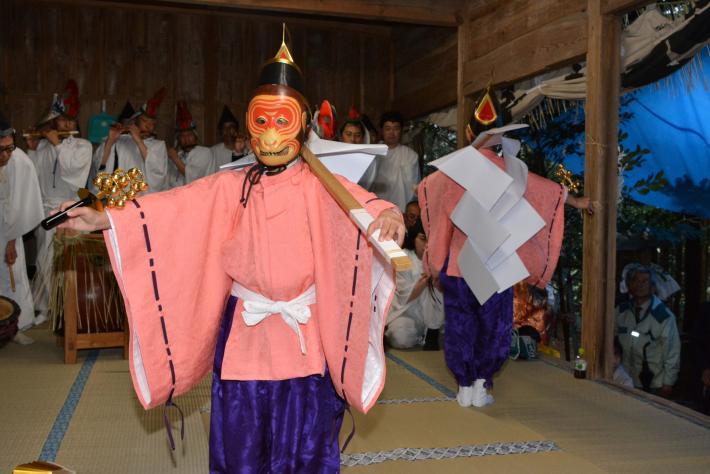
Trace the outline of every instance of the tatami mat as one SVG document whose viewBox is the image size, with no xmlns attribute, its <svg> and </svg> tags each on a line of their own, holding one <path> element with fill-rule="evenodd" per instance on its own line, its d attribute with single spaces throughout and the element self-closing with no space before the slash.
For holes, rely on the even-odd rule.
<svg viewBox="0 0 710 474">
<path fill-rule="evenodd" d="M 401 447 L 444 447 L 474 444 L 542 440 L 544 436 L 512 420 L 504 421 L 492 419 L 486 415 L 471 409 L 463 409 L 455 402 L 434 402 L 400 405 L 376 405 L 367 415 L 355 414 L 356 434 L 346 452 L 355 452 L 379 450 L 389 450 Z M 347 417 L 344 428 L 341 432 L 341 440 L 350 430 L 349 421 Z"/>
<path fill-rule="evenodd" d="M 493 418 L 503 420 L 513 419 L 553 440 L 563 451 L 575 454 L 610 472 L 664 473 L 669 472 L 710 472 L 710 430 L 603 385 L 586 380 L 575 379 L 571 373 L 540 361 L 509 361 L 495 379 L 492 392 L 496 401 L 493 405 L 478 410 Z M 437 353 L 397 351 L 395 356 L 425 372 L 434 380 L 454 389 L 456 384 L 446 366 L 442 351 Z"/>
<path fill-rule="evenodd" d="M 575 472 L 710 472 L 710 430 L 597 383 L 576 380 L 567 372 L 540 362 L 509 362 L 496 380 L 493 392 L 497 403 L 482 409 L 463 409 L 446 396 L 456 393 L 456 384 L 446 368 L 442 352 L 392 351 L 387 361 L 387 383 L 379 402 L 366 417 L 356 413 L 356 434 L 345 453 L 353 458 L 405 448 L 447 448 L 447 452 L 462 446 L 470 450 L 502 443 L 546 443 L 554 449 L 522 454 L 491 455 L 448 459 L 429 458 L 415 461 L 390 460 L 377 464 L 344 467 L 344 473 L 420 473 Z M 66 421 L 66 430 L 56 453 L 56 461 L 82 473 L 196 473 L 207 472 L 210 378 L 176 401 L 185 413 L 186 440 L 172 453 L 166 439 L 161 409 L 145 412 L 138 403 L 133 390 L 127 365 L 118 350 L 101 350 L 94 364 L 85 364 L 86 379 L 80 396 L 75 396 L 76 409 Z M 0 349 L 0 377 L 3 381 L 0 416 L 0 472 L 11 472 L 11 466 L 37 458 L 75 382 L 89 353 L 83 350 L 76 365 L 63 365 L 62 351 L 46 331 L 33 330 L 29 334 L 38 340 L 33 346 L 8 345 Z M 170 410 L 175 436 L 180 425 L 176 410 Z M 346 415 L 341 440 L 350 431 L 351 421 Z"/>
<path fill-rule="evenodd" d="M 37 458 L 68 394 L 69 390 L 81 368 L 81 363 L 87 354 L 83 352 L 77 365 L 64 365 L 63 360 L 63 352 L 56 345 L 48 330 L 44 328 L 31 330 L 26 333 L 35 340 L 34 344 L 23 346 L 10 342 L 0 348 L 0 473 L 11 472 L 11 467 Z"/>
<path fill-rule="evenodd" d="M 200 409 L 209 399 L 209 393 L 205 391 L 205 383 L 175 400 L 184 413 L 185 431 L 184 442 L 179 439 L 180 419 L 175 409 L 169 410 L 176 442 L 176 451 L 171 451 L 167 438 L 161 409 L 146 411 L 141 407 L 134 393 L 126 361 L 120 359 L 120 351 L 103 351 L 84 390 L 81 403 L 75 413 L 70 427 L 66 434 L 57 458 L 60 464 L 73 467 L 80 472 L 112 473 L 141 472 L 152 473 L 159 472 L 190 473 L 205 472 L 208 465 L 208 439 L 201 422 Z"/>
</svg>

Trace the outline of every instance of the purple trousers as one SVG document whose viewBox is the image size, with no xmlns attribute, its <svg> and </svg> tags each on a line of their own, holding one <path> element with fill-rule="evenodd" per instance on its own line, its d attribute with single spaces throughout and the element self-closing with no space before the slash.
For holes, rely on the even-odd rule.
<svg viewBox="0 0 710 474">
<path fill-rule="evenodd" d="M 279 381 L 243 381 L 221 380 L 221 370 L 225 346 L 231 327 L 237 301 L 236 297 L 230 296 L 221 325 L 215 355 L 213 377 L 210 436 L 210 473 L 340 473 L 340 458 L 338 436 L 343 419 L 345 404 L 336 393 L 327 370 L 324 376 L 316 375 Z"/>
<path fill-rule="evenodd" d="M 443 289 L 445 317 L 444 352 L 447 365 L 454 375 L 459 386 L 471 386 L 476 379 L 485 379 L 487 388 L 492 387 L 492 377 L 503 365 L 509 357 L 513 318 L 513 292 L 511 288 L 499 294 L 495 294 L 481 306 L 463 278 L 447 276 L 446 271 L 448 264 L 448 258 L 440 275 L 440 281 Z"/>
</svg>

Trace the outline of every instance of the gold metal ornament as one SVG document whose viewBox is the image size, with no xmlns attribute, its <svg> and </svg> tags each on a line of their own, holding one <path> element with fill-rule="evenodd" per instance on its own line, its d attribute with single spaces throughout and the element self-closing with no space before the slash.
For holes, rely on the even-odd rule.
<svg viewBox="0 0 710 474">
<path fill-rule="evenodd" d="M 106 207 L 123 209 L 127 201 L 135 199 L 139 193 L 148 189 L 148 184 L 145 183 L 143 174 L 139 168 L 132 168 L 126 171 L 118 167 L 113 173 L 99 173 L 93 181 L 97 188 L 99 188 L 98 199 L 106 197 Z"/>
<path fill-rule="evenodd" d="M 555 176 L 559 181 L 562 184 L 568 188 L 569 192 L 573 193 L 577 193 L 580 191 L 581 183 L 580 181 L 575 179 L 573 173 L 569 170 L 565 168 L 563 164 L 559 163 L 557 167 L 555 172 Z"/>
</svg>

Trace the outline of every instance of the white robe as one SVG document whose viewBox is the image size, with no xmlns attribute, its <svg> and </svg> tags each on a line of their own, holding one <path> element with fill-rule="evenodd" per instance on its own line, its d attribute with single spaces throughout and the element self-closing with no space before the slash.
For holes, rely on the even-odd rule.
<svg viewBox="0 0 710 474">
<path fill-rule="evenodd" d="M 118 166 L 124 170 L 132 168 L 137 168 L 141 170 L 149 187 L 146 193 L 162 191 L 167 189 L 168 161 L 166 146 L 164 141 L 153 138 L 148 138 L 144 140 L 148 153 L 144 161 L 137 144 L 129 134 L 122 134 L 113 145 L 104 169 L 99 169 L 106 144 L 105 139 L 93 155 L 93 176 L 100 172 L 113 173 L 115 164 L 116 154 L 118 155 Z M 91 188 L 94 192 L 98 191 L 92 184 Z"/>
<path fill-rule="evenodd" d="M 30 159 L 21 149 L 17 148 L 13 152 L 8 164 L 0 169 L 0 294 L 12 299 L 18 303 L 21 311 L 17 327 L 23 330 L 32 325 L 34 317 L 34 307 L 30 285 L 27 275 L 23 241 L 22 236 L 37 226 L 44 216 L 41 193 L 35 169 Z M 8 266 L 4 259 L 7 243 L 14 239 L 17 257 L 12 267 L 13 274 L 15 281 L 15 292 L 12 291 Z"/>
<path fill-rule="evenodd" d="M 444 322 L 443 295 L 436 289 L 432 292 L 426 287 L 419 296 L 412 301 L 408 301 L 416 283 L 422 274 L 422 262 L 412 250 L 404 249 L 414 265 L 410 271 L 397 273 L 396 290 L 387 318 L 387 329 L 385 334 L 393 347 L 403 349 L 410 348 L 422 343 L 427 329 L 439 329 Z"/>
<path fill-rule="evenodd" d="M 45 217 L 52 210 L 58 207 L 63 201 L 74 201 L 78 199 L 77 190 L 86 186 L 90 172 L 92 160 L 92 147 L 90 142 L 81 138 L 70 137 L 63 140 L 59 145 L 55 146 L 45 139 L 40 140 L 37 150 L 30 150 L 28 154 L 34 164 L 37 174 L 42 195 Z M 38 251 L 37 263 L 39 272 L 35 289 L 37 307 L 42 312 L 46 314 L 49 296 L 48 289 L 52 271 L 53 249 L 51 244 L 56 229 L 46 231 L 39 226 L 37 235 Z"/>
<path fill-rule="evenodd" d="M 183 150 L 178 151 L 178 157 L 185 165 L 185 175 L 182 175 L 175 164 L 171 160 L 168 167 L 169 185 L 170 189 L 190 183 L 198 179 L 213 173 L 216 171 L 214 157 L 209 148 L 202 146 L 196 146 L 186 154 Z"/>
<path fill-rule="evenodd" d="M 216 169 L 219 169 L 219 167 L 232 161 L 232 155 L 233 151 L 225 146 L 223 142 L 221 142 L 212 146 L 210 149 L 213 155 L 215 162 Z"/>
<path fill-rule="evenodd" d="M 388 150 L 387 155 L 376 157 L 376 175 L 369 189 L 380 198 L 395 204 L 404 212 L 407 204 L 414 198 L 414 186 L 420 182 L 420 174 L 417 153 L 409 147 L 399 144 L 396 148 Z"/>
<path fill-rule="evenodd" d="M 245 157 L 251 153 L 247 146 L 242 153 L 236 155 L 236 160 L 234 157 L 235 154 L 234 151 L 226 147 L 223 142 L 221 142 L 212 146 L 210 149 L 214 157 L 215 163 L 215 171 L 219 171 L 220 167 L 224 165 Z"/>
<path fill-rule="evenodd" d="M 45 208 L 49 211 L 64 201 L 77 199 L 77 193 L 78 189 L 86 186 L 91 166 L 92 152 L 92 146 L 86 139 L 70 137 L 62 141 L 59 145 L 55 146 L 45 139 L 41 140 L 36 150 L 30 150 L 28 154 L 35 166 Z"/>
</svg>

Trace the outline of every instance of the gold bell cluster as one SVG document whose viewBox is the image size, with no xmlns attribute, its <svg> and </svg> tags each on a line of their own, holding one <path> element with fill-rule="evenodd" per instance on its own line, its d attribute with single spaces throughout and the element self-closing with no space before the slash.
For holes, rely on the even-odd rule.
<svg viewBox="0 0 710 474">
<path fill-rule="evenodd" d="M 127 200 L 133 200 L 140 192 L 145 191 L 149 185 L 145 183 L 143 174 L 139 168 L 132 168 L 126 171 L 118 167 L 113 173 L 99 173 L 95 178 L 93 183 L 99 190 L 99 198 L 106 197 L 106 206 L 110 208 L 124 208 Z"/>
<path fill-rule="evenodd" d="M 567 187 L 570 192 L 574 193 L 578 193 L 581 186 L 581 182 L 575 178 L 572 172 L 564 167 L 564 165 L 560 163 L 557 167 L 555 174 L 560 183 Z"/>
</svg>

